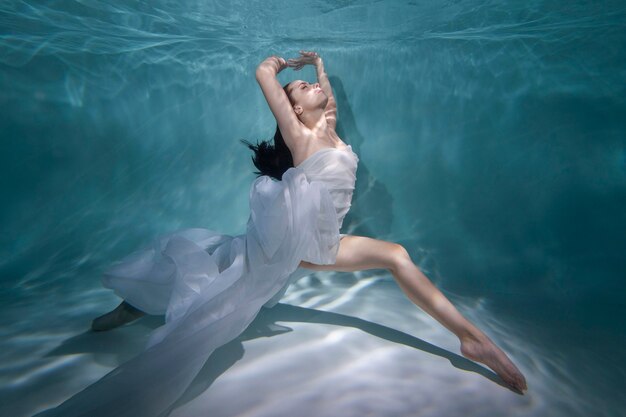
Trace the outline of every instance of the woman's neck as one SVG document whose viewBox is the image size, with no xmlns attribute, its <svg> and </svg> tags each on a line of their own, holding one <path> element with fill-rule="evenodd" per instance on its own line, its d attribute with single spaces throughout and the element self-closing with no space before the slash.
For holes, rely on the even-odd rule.
<svg viewBox="0 0 626 417">
<path fill-rule="evenodd" d="M 301 122 L 309 129 L 314 136 L 318 138 L 323 140 L 328 139 L 333 139 L 330 135 L 330 130 L 322 109 L 318 112 L 310 112 L 306 114 L 302 114 L 300 118 Z"/>
</svg>

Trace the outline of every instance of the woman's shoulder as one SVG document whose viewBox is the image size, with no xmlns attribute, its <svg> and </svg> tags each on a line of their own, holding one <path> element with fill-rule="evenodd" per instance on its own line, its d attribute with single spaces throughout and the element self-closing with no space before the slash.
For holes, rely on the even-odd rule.
<svg viewBox="0 0 626 417">
<path fill-rule="evenodd" d="M 295 149 L 291 150 L 294 166 L 297 166 L 304 161 L 313 155 L 325 149 L 330 149 L 347 150 L 350 146 L 345 143 L 338 135 L 334 134 L 328 141 L 323 141 L 318 138 L 312 136 L 301 139 Z"/>
<path fill-rule="evenodd" d="M 339 136 L 334 129 L 331 129 L 330 132 L 330 136 L 336 143 L 338 148 L 339 147 L 348 147 L 349 145 L 344 142 Z"/>
</svg>

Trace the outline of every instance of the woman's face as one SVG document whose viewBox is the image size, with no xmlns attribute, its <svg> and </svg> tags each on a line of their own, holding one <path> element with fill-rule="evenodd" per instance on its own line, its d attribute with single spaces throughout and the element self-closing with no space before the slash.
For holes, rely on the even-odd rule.
<svg viewBox="0 0 626 417">
<path fill-rule="evenodd" d="M 320 87 L 319 83 L 311 84 L 305 81 L 299 80 L 290 82 L 288 89 L 290 93 L 289 93 L 293 106 L 301 106 L 304 111 L 317 109 L 319 108 L 324 109 L 328 101 L 328 98 Z"/>
</svg>

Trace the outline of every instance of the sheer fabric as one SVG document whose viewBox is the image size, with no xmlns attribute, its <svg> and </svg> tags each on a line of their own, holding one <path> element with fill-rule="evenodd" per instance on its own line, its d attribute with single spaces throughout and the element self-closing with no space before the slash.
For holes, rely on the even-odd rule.
<svg viewBox="0 0 626 417">
<path fill-rule="evenodd" d="M 201 228 L 182 229 L 158 237 L 149 245 L 129 255 L 105 271 L 101 282 L 130 304 L 150 314 L 165 314 L 165 324 L 153 330 L 144 351 L 60 405 L 39 415 L 51 416 L 130 417 L 168 415 L 168 409 L 184 392 L 214 350 L 240 335 L 254 319 L 262 307 L 273 307 L 294 281 L 313 272 L 298 266 L 301 260 L 317 264 L 335 264 L 340 238 L 346 235 L 338 233 L 351 204 L 359 159 L 350 146 L 345 149 L 325 148 L 313 154 L 298 166 L 287 169 L 280 182 L 266 176 L 257 177 L 250 189 L 250 214 L 245 235 L 232 236 Z"/>
</svg>

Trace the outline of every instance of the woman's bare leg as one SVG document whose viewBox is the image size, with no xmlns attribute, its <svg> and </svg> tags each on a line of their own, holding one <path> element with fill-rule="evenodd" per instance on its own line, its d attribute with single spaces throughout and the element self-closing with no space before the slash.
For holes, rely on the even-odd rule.
<svg viewBox="0 0 626 417">
<path fill-rule="evenodd" d="M 512 388 L 520 392 L 527 390 L 527 385 L 524 377 L 503 351 L 496 346 L 483 332 L 465 318 L 419 269 L 412 261 L 406 249 L 398 244 L 361 236 L 347 235 L 341 241 L 335 265 L 317 265 L 302 261 L 300 266 L 307 269 L 351 272 L 366 269 L 388 269 L 400 287 L 412 301 L 457 336 L 461 343 L 461 353 L 467 358 L 483 363 L 492 369 Z"/>
<path fill-rule="evenodd" d="M 98 317 L 92 321 L 92 330 L 97 331 L 103 331 L 112 329 L 137 319 L 146 314 L 146 313 L 136 308 L 124 301 L 120 305 L 110 312 Z"/>
</svg>

